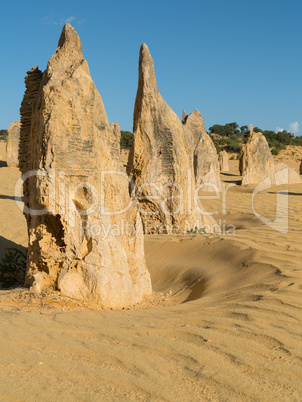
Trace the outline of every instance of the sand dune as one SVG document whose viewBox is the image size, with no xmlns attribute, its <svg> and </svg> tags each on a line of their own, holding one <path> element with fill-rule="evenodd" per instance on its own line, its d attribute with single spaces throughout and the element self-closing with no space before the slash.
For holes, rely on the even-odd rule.
<svg viewBox="0 0 302 402">
<path fill-rule="evenodd" d="M 267 190 L 255 196 L 255 207 L 264 217 L 275 218 L 276 192 L 289 189 L 289 229 L 287 235 L 277 232 L 257 219 L 252 211 L 251 198 L 253 187 L 231 187 L 227 193 L 226 214 L 224 214 L 222 200 L 204 199 L 203 204 L 208 211 L 216 211 L 215 219 L 235 226 L 235 234 L 218 236 L 191 235 L 185 236 L 149 236 L 145 238 L 146 258 L 156 295 L 145 305 L 151 307 L 109 311 L 87 311 L 83 305 L 76 311 L 62 312 L 62 302 L 50 309 L 38 303 L 34 309 L 18 301 L 19 290 L 0 292 L 0 390 L 1 400 L 123 400 L 186 401 L 205 400 L 298 401 L 302 400 L 302 235 L 302 185 L 289 185 Z M 1 167 L 0 172 L 0 236 L 0 253 L 3 257 L 4 247 L 25 247 L 27 240 L 25 220 L 13 199 L 13 189 L 19 174 L 17 169 Z M 228 184 L 238 181 L 238 161 L 230 161 L 231 172 L 220 176 Z M 73 308 L 72 303 L 66 303 L 69 310 Z"/>
</svg>

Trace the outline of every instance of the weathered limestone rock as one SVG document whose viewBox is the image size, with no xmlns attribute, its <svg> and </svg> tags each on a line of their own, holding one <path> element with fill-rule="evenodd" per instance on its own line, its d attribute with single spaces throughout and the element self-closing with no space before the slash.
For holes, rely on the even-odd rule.
<svg viewBox="0 0 302 402">
<path fill-rule="evenodd" d="M 129 157 L 127 172 L 131 177 L 135 192 L 139 199 L 140 209 L 146 233 L 183 233 L 196 226 L 200 228 L 205 227 L 205 231 L 211 231 L 215 223 L 213 219 L 203 214 L 202 206 L 194 205 L 194 196 L 196 188 L 193 164 L 193 155 L 191 147 L 193 143 L 193 136 L 191 132 L 187 134 L 181 121 L 163 99 L 158 90 L 156 80 L 153 61 L 147 46 L 143 44 L 140 49 L 139 68 L 139 80 L 134 112 L 133 144 Z"/>
<path fill-rule="evenodd" d="M 250 131 L 250 137 L 246 145 L 242 149 L 239 158 L 239 167 L 240 173 L 243 177 L 242 180 L 242 184 L 256 184 L 261 183 L 264 185 L 269 185 L 276 186 L 284 184 L 288 184 L 301 183 L 302 181 L 299 175 L 292 169 L 283 163 L 275 166 L 273 158 L 266 140 L 262 133 L 257 133 L 253 132 L 253 127 L 251 124 Z"/>
<path fill-rule="evenodd" d="M 206 131 L 201 113 L 196 109 L 183 120 L 184 127 L 187 134 L 188 143 L 192 149 L 194 165 L 194 172 L 196 183 L 196 185 L 201 187 L 202 191 L 220 191 L 221 189 L 220 171 L 217 153 L 215 145 Z M 193 139 L 193 145 L 189 140 L 191 132 Z"/>
<path fill-rule="evenodd" d="M 27 74 L 25 81 L 26 90 L 23 99 L 20 110 L 21 118 L 21 126 L 19 148 L 19 167 L 22 173 L 25 173 L 31 170 L 31 152 L 29 142 L 30 142 L 31 122 L 34 101 L 37 95 L 41 82 L 43 74 L 38 68 L 37 66 L 34 66 Z M 28 181 L 24 181 L 23 190 L 25 194 L 25 188 L 28 186 Z M 24 195 L 25 199 L 28 199 L 29 193 Z"/>
<path fill-rule="evenodd" d="M 23 175 L 31 171 L 32 167 L 31 158 L 32 160 L 31 149 L 31 122 L 34 100 L 37 95 L 41 82 L 43 74 L 35 65 L 27 74 L 25 81 L 26 90 L 23 99 L 20 110 L 21 118 L 21 124 L 19 148 L 19 168 Z M 29 198 L 31 193 L 30 182 L 32 179 L 24 180 L 23 186 L 23 190 L 25 207 L 29 208 Z M 28 226 L 29 228 L 30 220 L 30 214 L 25 214 Z"/>
<path fill-rule="evenodd" d="M 7 143 L 6 146 L 7 162 L 7 166 L 10 167 L 18 167 L 19 163 L 18 158 L 18 152 L 20 133 L 20 121 L 16 121 L 15 123 L 11 123 L 8 129 Z"/>
<path fill-rule="evenodd" d="M 247 142 L 242 148 L 240 155 L 239 166 L 240 173 L 242 176 L 242 185 L 255 184 L 259 183 L 265 180 L 270 181 L 273 185 L 275 182 L 275 172 L 274 161 L 267 142 L 266 139 L 261 132 L 257 133 L 253 132 L 253 127 L 251 124 L 250 129 L 250 137 Z"/>
<path fill-rule="evenodd" d="M 275 183 L 276 185 L 289 184 L 301 183 L 302 181 L 298 173 L 297 173 L 292 169 L 282 162 L 281 164 L 278 164 L 275 168 Z"/>
<path fill-rule="evenodd" d="M 227 172 L 229 171 L 228 159 L 228 155 L 226 151 L 224 150 L 220 152 L 219 155 L 218 160 L 219 158 L 220 171 Z"/>
<path fill-rule="evenodd" d="M 151 280 L 145 264 L 143 237 L 141 222 L 136 203 L 130 199 L 128 179 L 119 174 L 121 163 L 113 146 L 117 141 L 117 134 L 110 129 L 102 100 L 90 76 L 88 65 L 83 56 L 80 39 L 72 26 L 67 23 L 63 29 L 56 52 L 50 59 L 43 75 L 36 67 L 31 70 L 25 80 L 26 90 L 21 108 L 20 165 L 25 180 L 24 187 L 25 214 L 27 218 L 29 238 L 26 284 L 39 292 L 49 287 L 60 290 L 64 295 L 97 303 L 105 307 L 117 308 L 137 303 L 147 294 L 151 294 Z M 26 178 L 30 171 L 34 172 Z"/>
<path fill-rule="evenodd" d="M 302 158 L 301 161 L 299 171 L 300 175 L 302 175 Z"/>
<path fill-rule="evenodd" d="M 119 122 L 115 122 L 110 124 L 110 129 L 111 129 L 113 134 L 111 137 L 112 141 L 113 141 L 111 146 L 112 152 L 115 158 L 120 159 L 120 144 L 121 134 L 120 127 L 118 123 Z"/>
</svg>

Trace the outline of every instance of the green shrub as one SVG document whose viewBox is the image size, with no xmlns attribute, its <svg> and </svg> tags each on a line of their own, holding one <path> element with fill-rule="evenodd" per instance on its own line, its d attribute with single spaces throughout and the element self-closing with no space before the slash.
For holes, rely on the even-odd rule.
<svg viewBox="0 0 302 402">
<path fill-rule="evenodd" d="M 131 147 L 132 143 L 133 135 L 134 134 L 128 131 L 121 131 L 121 135 L 120 144 L 122 147 Z"/>
<path fill-rule="evenodd" d="M 241 147 L 240 141 L 246 143 L 249 137 L 249 130 L 247 125 L 241 126 L 241 127 L 235 122 L 223 125 L 215 124 L 209 128 L 210 134 L 218 134 L 221 138 L 215 140 L 211 137 L 215 145 L 218 152 L 222 149 L 226 149 L 230 151 L 238 152 Z M 277 133 L 272 130 L 264 130 L 258 127 L 254 127 L 253 130 L 255 132 L 261 132 L 266 138 L 270 148 L 274 148 L 278 150 L 285 149 L 287 145 L 295 145 L 302 146 L 302 136 L 297 137 L 292 133 L 290 133 L 285 130 Z M 278 151 L 274 151 L 275 155 Z"/>
<path fill-rule="evenodd" d="M 15 285 L 21 285 L 24 283 L 26 268 L 26 255 L 21 250 L 14 248 L 6 248 L 7 252 L 3 258 L 0 263 L 0 280 L 3 288 L 7 288 L 11 287 Z"/>
<path fill-rule="evenodd" d="M 6 140 L 7 138 L 7 134 L 8 134 L 7 130 L 2 129 L 1 131 L 0 129 L 0 140 Z"/>
<path fill-rule="evenodd" d="M 232 137 L 227 141 L 227 145 L 226 147 L 227 151 L 232 152 L 237 152 L 239 153 L 242 147 L 242 143 L 240 142 L 239 142 L 238 138 L 234 137 Z"/>
<path fill-rule="evenodd" d="M 190 231 L 188 231 L 188 234 L 205 234 L 205 229 L 203 227 L 198 229 L 198 228 L 196 225 L 195 228 L 190 229 Z"/>
<path fill-rule="evenodd" d="M 278 148 L 273 148 L 271 151 L 272 155 L 278 155 L 280 151 L 280 149 Z"/>
</svg>

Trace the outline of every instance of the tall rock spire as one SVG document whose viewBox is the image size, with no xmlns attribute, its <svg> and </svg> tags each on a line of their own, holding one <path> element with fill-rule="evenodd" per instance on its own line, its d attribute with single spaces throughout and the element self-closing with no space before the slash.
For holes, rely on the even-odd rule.
<svg viewBox="0 0 302 402">
<path fill-rule="evenodd" d="M 59 290 L 64 295 L 97 303 L 102 306 L 115 308 L 127 306 L 141 301 L 144 295 L 151 293 L 151 280 L 145 264 L 143 237 L 140 218 L 135 202 L 130 199 L 127 179 L 119 173 L 121 164 L 118 152 L 113 151 L 118 139 L 110 128 L 102 100 L 90 76 L 88 65 L 84 59 L 80 39 L 71 24 L 66 24 L 63 29 L 56 52 L 50 59 L 42 78 L 34 68 L 26 80 L 28 84 L 21 110 L 22 117 L 20 149 L 23 156 L 21 165 L 22 173 L 36 172 L 24 182 L 25 212 L 28 224 L 29 239 L 26 284 L 39 292 L 48 287 Z M 35 75 L 34 85 L 29 85 Z M 25 154 L 30 162 L 25 164 Z"/>
<path fill-rule="evenodd" d="M 177 116 L 164 100 L 158 91 L 154 69 L 154 64 L 147 45 L 143 44 L 140 49 L 139 64 L 139 79 L 134 111 L 134 137 L 128 163 L 128 173 L 131 177 L 139 200 L 140 209 L 146 233 L 183 233 L 187 230 L 196 226 L 200 228 L 206 226 L 206 231 L 210 231 L 214 224 L 213 218 L 204 215 L 201 205 L 192 205 L 196 188 L 194 173 L 192 144 L 194 134 L 185 132 L 183 125 Z"/>
</svg>

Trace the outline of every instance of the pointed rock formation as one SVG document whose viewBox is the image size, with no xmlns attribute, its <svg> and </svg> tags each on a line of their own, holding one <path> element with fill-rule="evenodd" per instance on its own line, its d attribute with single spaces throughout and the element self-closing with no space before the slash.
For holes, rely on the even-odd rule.
<svg viewBox="0 0 302 402">
<path fill-rule="evenodd" d="M 193 201 L 196 188 L 194 175 L 192 147 L 194 142 L 192 133 L 185 133 L 184 126 L 176 115 L 163 99 L 158 90 L 154 68 L 154 64 L 147 45 L 143 44 L 140 49 L 139 68 L 139 80 L 134 112 L 133 144 L 130 152 L 127 171 L 131 178 L 139 201 L 141 214 L 144 224 L 145 233 L 183 233 L 187 230 L 196 226 L 200 229 L 206 225 L 206 231 L 210 231 L 215 222 L 212 218 L 203 214 L 202 207 Z"/>
<path fill-rule="evenodd" d="M 188 115 L 186 113 L 184 109 L 183 108 L 182 115 L 182 123 L 185 123 L 185 121 Z"/>
<path fill-rule="evenodd" d="M 239 169 L 242 176 L 242 185 L 257 184 L 265 180 L 270 181 L 273 185 L 275 182 L 275 172 L 274 161 L 266 139 L 261 132 L 257 133 L 253 132 L 253 127 L 251 124 L 250 131 L 250 136 L 246 144 L 242 148 L 239 158 Z"/>
<path fill-rule="evenodd" d="M 11 123 L 8 129 L 7 142 L 6 146 L 7 162 L 7 166 L 10 167 L 17 167 L 19 166 L 18 153 L 19 146 L 20 130 L 20 121 L 16 121 L 15 123 Z"/>
<path fill-rule="evenodd" d="M 220 152 L 219 155 L 218 160 L 219 158 L 220 171 L 227 172 L 229 171 L 228 159 L 228 155 L 226 151 L 224 150 Z"/>
<path fill-rule="evenodd" d="M 215 145 L 206 131 L 201 113 L 196 108 L 191 114 L 187 116 L 184 122 L 183 122 L 188 141 L 192 150 L 194 165 L 194 172 L 196 183 L 196 185 L 201 187 L 202 191 L 220 191 L 221 189 L 220 171 L 217 153 Z M 189 142 L 190 132 L 192 134 L 193 144 Z"/>
<path fill-rule="evenodd" d="M 151 294 L 151 280 L 145 264 L 143 237 L 140 218 L 135 202 L 130 200 L 127 178 L 119 174 L 121 162 L 117 154 L 117 130 L 110 129 L 102 100 L 90 76 L 88 65 L 83 56 L 80 39 L 72 26 L 67 23 L 63 29 L 56 52 L 50 59 L 43 75 L 36 67 L 31 70 L 25 80 L 26 90 L 21 108 L 20 167 L 24 180 L 24 197 L 29 237 L 26 284 L 38 292 L 48 287 L 60 290 L 62 294 L 78 299 L 87 300 L 106 307 L 119 308 L 139 302 L 145 294 Z"/>
</svg>

